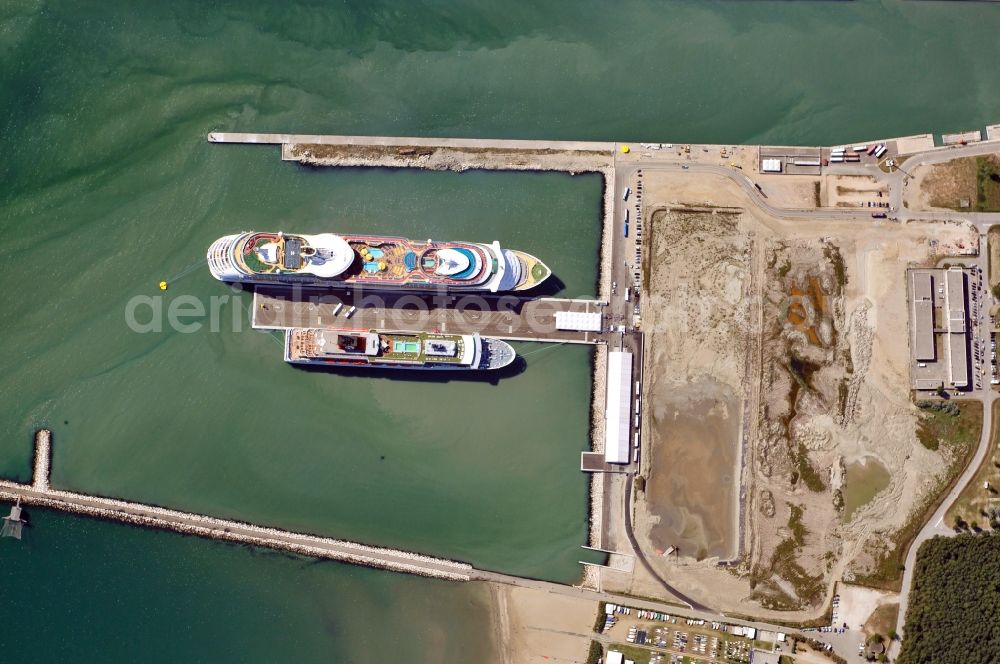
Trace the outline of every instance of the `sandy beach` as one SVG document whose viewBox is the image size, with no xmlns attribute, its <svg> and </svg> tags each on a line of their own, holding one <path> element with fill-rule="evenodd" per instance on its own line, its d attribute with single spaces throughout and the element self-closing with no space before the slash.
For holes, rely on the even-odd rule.
<svg viewBox="0 0 1000 664">
<path fill-rule="evenodd" d="M 490 583 L 490 591 L 494 601 L 494 623 L 498 657 L 503 664 L 526 664 L 548 662 L 582 662 L 586 657 L 590 644 L 593 625 L 598 607 L 597 602 L 537 590 Z"/>
</svg>

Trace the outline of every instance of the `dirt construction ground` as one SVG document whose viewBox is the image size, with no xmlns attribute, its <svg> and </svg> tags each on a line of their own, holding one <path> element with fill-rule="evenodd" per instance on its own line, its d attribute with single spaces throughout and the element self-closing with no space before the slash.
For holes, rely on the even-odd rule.
<svg viewBox="0 0 1000 664">
<path fill-rule="evenodd" d="M 964 158 L 917 169 L 912 178 L 907 184 L 904 205 L 913 210 L 970 209 L 976 200 L 977 188 L 977 171 L 975 158 Z"/>
<path fill-rule="evenodd" d="M 914 169 L 904 191 L 904 204 L 912 210 L 939 210 L 944 209 L 957 210 L 1000 211 L 1000 153 L 979 157 L 968 157 Z"/>
<path fill-rule="evenodd" d="M 908 394 L 908 321 L 904 277 L 906 266 L 932 264 L 941 257 L 979 246 L 977 233 L 966 224 L 927 223 L 786 221 L 773 218 L 751 205 L 736 186 L 721 176 L 645 171 L 644 182 L 648 220 L 642 326 L 646 337 L 643 425 L 645 451 L 635 510 L 635 533 L 643 551 L 660 574 L 682 592 L 723 611 L 794 620 L 814 619 L 832 592 L 832 582 L 869 573 L 884 542 L 902 526 L 946 465 L 942 454 L 919 445 L 915 433 L 918 414 Z M 844 519 L 845 467 L 863 459 L 878 461 L 890 473 L 889 485 Z M 632 580 L 605 578 L 605 588 L 650 593 L 658 591 L 637 565 Z"/>
</svg>

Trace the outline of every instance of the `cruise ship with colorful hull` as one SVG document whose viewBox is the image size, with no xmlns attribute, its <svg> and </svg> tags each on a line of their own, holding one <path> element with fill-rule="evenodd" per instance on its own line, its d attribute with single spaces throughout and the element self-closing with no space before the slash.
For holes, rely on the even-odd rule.
<svg viewBox="0 0 1000 664">
<path fill-rule="evenodd" d="M 226 282 L 243 282 L 266 285 L 295 285 L 329 287 L 358 287 L 402 291 L 428 291 L 436 289 L 497 292 L 522 291 L 536 287 L 550 276 L 551 270 L 537 258 L 527 253 L 501 248 L 497 241 L 490 244 L 458 242 L 418 241 L 392 237 L 324 233 L 311 235 L 262 232 L 247 232 L 222 237 L 210 246 L 207 258 L 213 277 Z"/>
<path fill-rule="evenodd" d="M 286 331 L 285 350 L 285 362 L 297 364 L 333 367 L 440 370 L 495 370 L 508 366 L 516 357 L 515 350 L 507 343 L 498 339 L 483 337 L 477 334 L 467 335 L 338 328 L 295 328 Z"/>
</svg>

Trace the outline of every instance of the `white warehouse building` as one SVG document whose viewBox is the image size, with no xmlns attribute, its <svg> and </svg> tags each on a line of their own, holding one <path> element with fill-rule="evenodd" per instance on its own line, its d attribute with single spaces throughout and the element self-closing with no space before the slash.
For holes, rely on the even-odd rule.
<svg viewBox="0 0 1000 664">
<path fill-rule="evenodd" d="M 630 444 L 629 440 L 632 390 L 633 380 L 632 353 L 623 351 L 610 351 L 607 356 L 607 373 L 604 458 L 607 463 L 626 464 L 630 462 Z"/>
</svg>

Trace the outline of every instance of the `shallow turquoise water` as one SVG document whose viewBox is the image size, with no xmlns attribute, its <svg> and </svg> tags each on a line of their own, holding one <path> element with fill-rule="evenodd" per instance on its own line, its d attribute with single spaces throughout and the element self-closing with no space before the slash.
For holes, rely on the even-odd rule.
<svg viewBox="0 0 1000 664">
<path fill-rule="evenodd" d="M 1000 75 L 988 54 L 1000 27 L 1000 14 L 992 3 L 884 2 L 560 2 L 513 4 L 488 2 L 219 3 L 79 3 L 12 0 L 0 6 L 0 282 L 7 288 L 0 336 L 0 475 L 27 479 L 32 431 L 45 424 L 55 431 L 54 481 L 59 485 L 463 558 L 481 566 L 565 581 L 574 578 L 585 528 L 585 480 L 577 469 L 578 453 L 587 446 L 588 354 L 585 349 L 518 345 L 528 359 L 525 372 L 499 381 L 400 381 L 307 373 L 285 366 L 272 336 L 233 328 L 233 315 L 246 316 L 247 297 L 222 304 L 220 332 L 136 334 L 125 325 L 124 308 L 134 295 L 156 295 L 160 278 L 172 281 L 163 305 L 183 295 L 232 295 L 200 266 L 206 246 L 218 235 L 248 228 L 344 229 L 501 242 L 536 254 L 553 266 L 570 296 L 594 293 L 600 184 L 594 176 L 310 170 L 279 162 L 276 147 L 208 146 L 203 137 L 212 130 L 817 144 L 974 127 L 1000 120 Z M 268 555 L 250 554 L 259 592 L 282 595 L 283 633 L 303 659 L 322 659 L 326 648 L 368 662 L 363 646 L 376 640 L 349 607 L 423 592 L 425 581 L 335 567 L 329 582 L 347 601 L 322 606 L 339 628 L 331 633 L 310 614 L 317 601 L 305 575 Z M 99 543 L 132 538 L 132 561 L 162 548 L 205 561 L 199 583 L 216 589 L 233 578 L 229 547 L 53 517 L 38 519 L 26 557 L 0 541 L 0 565 L 16 554 L 19 573 L 6 578 L 5 596 L 28 598 L 33 584 L 76 549 L 82 557 L 69 570 L 89 570 L 96 582 L 116 579 Z M 138 566 L 115 598 L 63 583 L 67 606 L 93 606 L 92 616 L 75 623 L 64 612 L 45 623 L 27 599 L 9 603 L 25 641 L 39 641 L 54 630 L 82 648 L 119 635 L 107 616 L 157 596 L 169 614 L 183 600 L 155 582 L 156 568 Z M 436 643 L 473 634 L 484 641 L 483 626 L 422 611 L 386 614 L 386 624 L 413 632 L 411 661 L 441 661 Z M 229 614 L 212 606 L 217 630 L 236 632 L 262 619 L 239 602 Z M 189 643 L 213 648 L 211 633 L 194 630 Z M 452 591 L 472 602 L 472 587 Z"/>
</svg>

